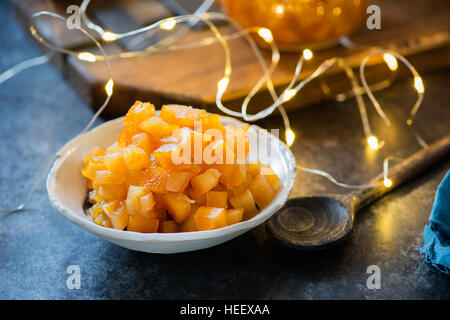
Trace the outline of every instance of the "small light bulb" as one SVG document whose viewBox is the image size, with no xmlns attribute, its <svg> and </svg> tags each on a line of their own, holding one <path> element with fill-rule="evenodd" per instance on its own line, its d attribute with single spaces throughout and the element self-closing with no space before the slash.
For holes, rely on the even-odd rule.
<svg viewBox="0 0 450 320">
<path fill-rule="evenodd" d="M 295 139 L 295 135 L 293 131 L 289 128 L 288 128 L 285 133 L 286 142 L 289 147 L 292 146 L 293 143 Z"/>
<path fill-rule="evenodd" d="M 223 77 L 222 79 L 218 81 L 218 91 L 221 95 L 222 94 L 225 92 L 229 82 L 229 77 Z"/>
<path fill-rule="evenodd" d="M 332 9 L 334 10 L 332 11 L 334 16 L 338 16 L 342 13 L 342 9 L 340 7 L 336 7 Z"/>
<path fill-rule="evenodd" d="M 420 76 L 415 76 L 414 79 L 414 86 L 417 92 L 420 93 L 424 93 L 424 87 L 422 79 Z"/>
<path fill-rule="evenodd" d="M 390 178 L 385 178 L 383 183 L 384 183 L 385 186 L 388 187 L 388 188 L 392 186 L 392 180 L 388 179 Z"/>
<path fill-rule="evenodd" d="M 114 84 L 112 79 L 110 79 L 105 86 L 105 89 L 108 96 L 111 96 L 113 92 L 113 86 Z"/>
<path fill-rule="evenodd" d="M 298 92 L 294 89 L 288 89 L 290 90 L 286 90 L 282 96 L 282 101 L 284 102 L 288 101 L 293 98 L 296 94 Z"/>
<path fill-rule="evenodd" d="M 96 60 L 96 56 L 91 53 L 87 52 L 82 52 L 78 54 L 78 59 L 81 60 L 89 62 L 95 62 Z"/>
<path fill-rule="evenodd" d="M 117 39 L 117 37 L 114 33 L 107 31 L 108 32 L 104 32 L 102 36 L 102 39 L 106 41 L 113 41 Z"/>
<path fill-rule="evenodd" d="M 175 27 L 176 23 L 176 20 L 173 18 L 169 18 L 160 24 L 160 28 L 167 31 L 171 30 Z"/>
<path fill-rule="evenodd" d="M 377 137 L 373 136 L 369 136 L 367 140 L 370 148 L 374 150 L 377 150 L 379 146 L 378 140 Z"/>
<path fill-rule="evenodd" d="M 303 54 L 304 59 L 307 60 L 311 60 L 313 57 L 313 52 L 309 49 L 304 49 Z"/>
<path fill-rule="evenodd" d="M 280 54 L 278 52 L 274 52 L 272 56 L 272 60 L 275 62 L 278 62 L 280 59 Z"/>
<path fill-rule="evenodd" d="M 272 11 L 276 14 L 280 16 L 282 16 L 284 14 L 285 10 L 285 6 L 282 4 L 275 4 L 277 5 L 273 6 Z"/>
<path fill-rule="evenodd" d="M 259 28 L 258 33 L 258 35 L 262 38 L 268 43 L 272 42 L 273 40 L 272 32 L 269 29 L 265 28 Z"/>
<path fill-rule="evenodd" d="M 394 71 L 398 69 L 398 64 L 397 59 L 393 55 L 389 53 L 385 53 L 383 56 L 383 58 L 386 63 L 388 67 L 391 71 Z"/>
</svg>

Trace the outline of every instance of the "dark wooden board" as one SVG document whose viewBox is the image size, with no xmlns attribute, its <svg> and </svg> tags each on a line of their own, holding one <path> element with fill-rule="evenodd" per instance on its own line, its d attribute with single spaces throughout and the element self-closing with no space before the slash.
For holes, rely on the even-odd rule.
<svg viewBox="0 0 450 320">
<path fill-rule="evenodd" d="M 104 116 L 113 117 L 123 114 L 136 99 L 147 100 L 159 106 L 165 103 L 179 103 L 205 107 L 212 111 L 218 112 L 215 106 L 216 82 L 222 77 L 224 62 L 223 49 L 218 43 L 206 47 L 170 52 L 163 52 L 139 58 L 113 60 L 112 65 L 115 88 L 111 103 Z M 422 72 L 450 65 L 450 6 L 447 0 L 409 0 L 387 1 L 370 1 L 379 5 L 382 13 L 382 30 L 369 30 L 363 25 L 351 38 L 355 43 L 366 46 L 376 46 L 392 49 L 404 55 Z M 142 0 L 122 1 L 99 1 L 89 9 L 89 15 L 105 28 L 118 32 L 144 25 L 174 14 L 155 1 Z M 104 84 L 108 80 L 104 62 L 88 63 L 58 54 L 53 60 L 55 64 L 81 95 L 94 109 L 99 107 L 105 99 Z M 232 54 L 233 74 L 223 103 L 236 108 L 262 73 L 250 48 L 243 39 L 229 41 Z M 315 52 L 315 58 L 305 66 L 300 78 L 306 77 L 326 58 L 337 56 L 345 57 L 347 63 L 356 69 L 365 55 L 372 50 L 362 46 L 358 49 L 349 49 L 336 46 Z M 39 26 L 54 44 L 73 49 L 95 50 L 91 43 L 78 32 L 77 37 L 60 26 L 61 36 L 52 36 L 52 24 L 48 21 L 41 21 Z M 282 53 L 279 66 L 272 77 L 278 93 L 290 82 L 299 53 Z M 318 81 L 314 81 L 303 89 L 301 93 L 284 106 L 288 109 L 298 108 L 329 98 L 322 91 Z M 16 15 L 23 26 L 28 29 L 29 17 L 35 12 L 46 8 L 43 0 L 14 0 Z M 323 77 L 335 92 L 347 91 L 350 87 L 342 72 L 336 68 L 331 70 Z M 389 73 L 381 58 L 371 60 L 368 75 L 371 80 L 386 78 Z M 271 100 L 266 90 L 262 90 L 255 98 L 250 107 L 250 113 L 270 104 Z M 182 41 L 188 42 L 209 35 L 209 31 L 203 28 L 191 30 Z M 128 40 L 105 45 L 107 52 L 116 52 L 129 48 Z M 48 10 L 64 13 L 68 5 L 78 2 L 61 0 Z M 220 28 L 223 33 L 234 31 L 223 24 Z M 406 68 L 400 68 L 398 74 L 402 76 L 408 74 Z M 113 18 L 122 11 L 123 18 Z M 268 59 L 269 52 L 263 51 Z"/>
</svg>

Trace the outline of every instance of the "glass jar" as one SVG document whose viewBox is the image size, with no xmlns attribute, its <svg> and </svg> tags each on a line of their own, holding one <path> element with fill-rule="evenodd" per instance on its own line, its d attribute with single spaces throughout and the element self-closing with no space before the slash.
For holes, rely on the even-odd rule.
<svg viewBox="0 0 450 320">
<path fill-rule="evenodd" d="M 334 44 L 341 37 L 350 34 L 359 26 L 365 14 L 368 0 L 221 0 L 223 11 L 245 28 L 250 27 L 264 27 L 271 30 L 275 41 L 281 50 L 297 50 L 304 47 L 315 48 L 328 46 Z"/>
</svg>

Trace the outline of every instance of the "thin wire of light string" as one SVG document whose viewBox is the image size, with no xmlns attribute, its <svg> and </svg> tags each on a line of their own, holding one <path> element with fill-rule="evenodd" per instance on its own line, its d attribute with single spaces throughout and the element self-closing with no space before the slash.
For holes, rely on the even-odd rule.
<svg viewBox="0 0 450 320">
<path fill-rule="evenodd" d="M 23 202 L 11 209 L 0 207 L 0 211 L 8 213 L 12 213 L 22 211 L 30 201 L 52 165 L 59 155 L 55 154 L 44 168 Z M 10 78 L 22 71 L 49 61 L 49 56 L 53 53 L 49 53 L 43 56 L 27 60 L 18 64 L 0 75 L 3 80 L 0 84 Z M 30 23 L 30 31 L 34 37 L 48 48 L 55 51 L 64 52 L 64 49 L 53 46 L 37 34 L 33 21 L 37 17 L 45 15 L 65 21 L 65 19 L 61 16 L 52 12 L 46 11 L 41 11 L 32 15 Z M 110 101 L 111 95 L 109 92 L 103 104 L 93 116 L 87 125 L 78 135 L 80 135 L 88 131 L 92 126 L 95 121 L 106 107 Z M 82 28 L 79 30 L 89 37 L 105 56 L 105 63 L 107 67 L 109 78 L 112 82 L 112 72 L 110 64 L 105 52 L 99 42 L 94 39 L 87 31 Z"/>
<path fill-rule="evenodd" d="M 380 104 L 374 95 L 367 83 L 364 71 L 367 63 L 373 56 L 385 53 L 395 56 L 398 60 L 402 61 L 411 72 L 415 81 L 419 78 L 421 85 L 423 86 L 421 78 L 419 74 L 412 64 L 403 56 L 391 50 L 385 49 L 378 49 L 365 57 L 362 61 L 360 65 L 360 76 L 362 84 L 372 104 L 381 118 L 385 121 L 388 126 L 390 126 L 390 122 L 389 120 L 383 111 Z M 424 90 L 422 86 L 421 91 L 416 87 L 416 90 L 418 95 L 416 100 L 413 106 L 410 111 L 408 119 L 406 121 L 407 125 L 413 128 L 414 135 L 419 145 L 423 148 L 429 147 L 427 144 L 414 126 L 414 120 L 415 116 L 423 102 L 424 94 Z M 416 86 L 415 82 L 414 86 Z"/>
</svg>

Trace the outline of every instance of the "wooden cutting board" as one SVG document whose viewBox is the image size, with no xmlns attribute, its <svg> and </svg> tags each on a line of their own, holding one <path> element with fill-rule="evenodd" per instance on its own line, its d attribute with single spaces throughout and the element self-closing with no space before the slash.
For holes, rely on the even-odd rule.
<svg viewBox="0 0 450 320">
<path fill-rule="evenodd" d="M 218 112 L 215 103 L 217 80 L 222 77 L 224 65 L 223 49 L 218 43 L 208 46 L 179 51 L 163 52 L 143 57 L 111 61 L 114 83 L 114 94 L 104 116 L 108 118 L 124 114 L 136 99 L 152 102 L 157 106 L 167 103 L 178 103 L 204 107 L 213 112 Z M 335 56 L 345 57 L 346 62 L 356 70 L 365 55 L 372 50 L 365 46 L 376 46 L 392 49 L 406 56 L 420 72 L 443 67 L 450 65 L 450 5 L 447 0 L 407 0 L 385 1 L 370 1 L 381 7 L 381 30 L 369 30 L 363 25 L 351 37 L 352 41 L 360 45 L 359 49 L 349 49 L 339 46 L 317 51 L 313 60 L 306 64 L 300 78 L 306 77 L 325 59 Z M 120 32 L 128 31 L 176 14 L 168 1 L 144 0 L 123 0 L 111 1 L 102 0 L 93 2 L 87 14 L 105 29 Z M 104 84 L 109 79 L 103 62 L 89 63 L 83 62 L 63 54 L 58 54 L 51 60 L 88 104 L 96 110 L 105 100 Z M 237 110 L 242 100 L 263 73 L 248 44 L 241 38 L 229 42 L 232 54 L 233 71 L 228 89 L 223 100 L 225 104 Z M 97 51 L 92 43 L 78 31 L 67 31 L 63 25 L 55 24 L 55 20 L 40 19 L 37 24 L 38 29 L 51 42 L 61 47 L 84 51 Z M 66 16 L 66 7 L 81 1 L 63 0 L 52 2 L 48 0 L 13 0 L 15 12 L 21 25 L 28 31 L 30 15 L 40 10 L 50 10 Z M 309 84 L 293 99 L 284 105 L 288 110 L 316 103 L 332 97 L 323 93 L 318 80 Z M 291 79 L 300 53 L 282 53 L 279 66 L 272 77 L 279 94 Z M 335 93 L 348 91 L 350 87 L 341 70 L 335 68 L 322 77 Z M 373 58 L 366 73 L 372 82 L 389 77 L 389 72 L 381 58 Z M 250 112 L 254 112 L 271 103 L 270 97 L 265 89 L 256 95 L 250 106 Z M 114 43 L 104 44 L 108 54 L 137 47 L 129 38 Z M 182 40 L 186 42 L 212 35 L 206 28 L 194 28 Z M 202 1 L 178 1 L 187 12 L 193 12 Z M 222 25 L 218 28 L 225 34 L 234 31 L 228 26 Z M 400 66 L 397 78 L 408 74 L 407 69 Z M 149 44 L 159 38 L 155 37 L 140 45 Z M 269 51 L 263 50 L 264 55 L 269 59 Z M 221 10 L 215 5 L 212 10 Z"/>
</svg>

